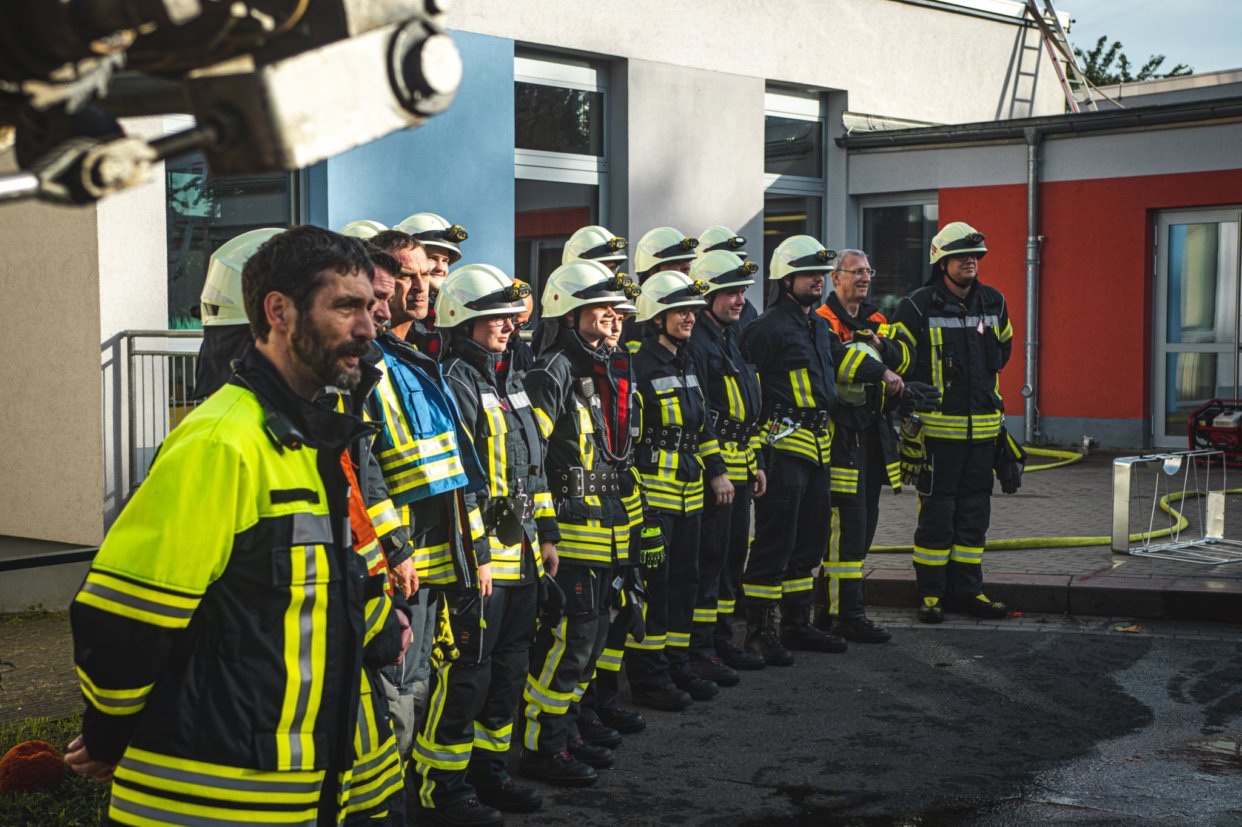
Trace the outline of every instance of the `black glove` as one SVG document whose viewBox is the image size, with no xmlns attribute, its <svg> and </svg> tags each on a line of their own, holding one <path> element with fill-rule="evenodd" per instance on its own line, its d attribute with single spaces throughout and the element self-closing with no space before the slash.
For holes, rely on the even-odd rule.
<svg viewBox="0 0 1242 827">
<path fill-rule="evenodd" d="M 645 608 L 648 597 L 641 575 L 637 568 L 631 566 L 625 573 L 625 582 L 622 589 L 621 597 L 627 614 L 629 635 L 637 642 L 642 643 L 645 637 Z"/>
<path fill-rule="evenodd" d="M 542 628 L 548 628 L 559 623 L 565 613 L 566 603 L 566 597 L 562 588 L 551 575 L 545 572 L 539 579 L 538 586 L 539 619 Z"/>
<path fill-rule="evenodd" d="M 1015 493 L 1021 486 L 1027 454 L 1024 450 L 1008 432 L 1003 425 L 995 443 L 994 469 L 1003 493 L 1008 494 Z"/>
<path fill-rule="evenodd" d="M 905 419 L 917 412 L 930 412 L 938 410 L 942 401 L 942 392 L 936 386 L 920 382 L 907 382 L 898 407 L 898 414 L 900 418 Z"/>
</svg>

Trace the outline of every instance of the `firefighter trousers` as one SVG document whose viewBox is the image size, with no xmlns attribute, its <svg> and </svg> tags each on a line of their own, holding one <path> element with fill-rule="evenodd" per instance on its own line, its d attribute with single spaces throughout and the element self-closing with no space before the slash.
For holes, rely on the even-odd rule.
<svg viewBox="0 0 1242 827">
<path fill-rule="evenodd" d="M 619 675 L 623 662 L 627 637 L 630 626 L 630 606 L 621 607 L 620 589 L 625 580 L 625 569 L 615 565 L 610 575 L 600 622 L 602 626 L 606 626 L 604 647 L 596 662 L 594 677 L 587 687 L 578 709 L 578 719 L 588 725 L 598 718 L 598 709 L 616 709 L 620 706 L 619 694 L 620 684 Z M 612 607 L 618 607 L 614 617 Z"/>
<path fill-rule="evenodd" d="M 749 609 L 780 602 L 783 617 L 789 618 L 808 613 L 812 602 L 812 571 L 822 560 L 827 543 L 829 510 L 831 503 L 829 467 L 798 458 L 781 451 L 773 451 L 767 474 L 767 491 L 764 496 L 755 500 L 755 534 L 743 578 L 743 592 Z"/>
<path fill-rule="evenodd" d="M 833 446 L 835 464 L 847 465 L 859 473 L 853 492 L 844 493 L 840 490 L 833 491 L 828 543 L 816 589 L 816 604 L 823 607 L 830 615 L 843 619 L 855 619 L 865 616 L 863 566 L 878 523 L 879 495 L 888 478 L 877 426 L 873 425 L 857 433 L 857 440 L 839 439 L 850 432 L 838 429 Z"/>
<path fill-rule="evenodd" d="M 714 493 L 709 490 L 705 492 L 705 505 L 701 517 L 699 555 L 699 586 L 695 600 L 690 645 L 690 657 L 697 660 L 709 659 L 715 655 L 715 636 L 720 607 L 720 597 L 729 550 L 729 539 L 733 509 L 732 503 L 724 505 L 716 503 Z"/>
<path fill-rule="evenodd" d="M 750 548 L 750 537 L 752 490 L 750 484 L 735 485 L 735 498 L 729 510 L 729 517 L 720 540 L 726 551 L 718 583 L 718 595 L 713 636 L 717 645 L 733 642 L 733 622 L 737 596 L 740 592 L 743 573 Z M 705 530 L 700 556 L 709 541 Z"/>
<path fill-rule="evenodd" d="M 432 674 L 427 717 L 414 745 L 413 764 L 419 778 L 419 805 L 426 808 L 442 807 L 474 797 L 475 791 L 466 778 L 472 762 L 475 770 L 507 777 L 504 768 L 513 728 L 513 717 L 527 673 L 530 642 L 535 632 L 537 593 L 535 584 L 496 586 L 490 596 L 482 598 L 475 592 L 448 592 L 443 595 L 449 606 L 449 622 L 458 656 L 454 659 L 443 658 Z"/>
<path fill-rule="evenodd" d="M 918 522 L 915 533 L 913 559 L 919 597 L 946 597 L 952 599 L 969 599 L 982 593 L 982 560 L 990 518 L 991 493 L 993 486 L 994 440 L 979 441 L 927 439 L 925 441 L 929 468 L 919 486 L 920 496 Z"/>
<path fill-rule="evenodd" d="M 690 636 L 699 581 L 699 551 L 701 514 L 686 515 L 656 510 L 664 541 L 666 556 L 661 566 L 643 569 L 643 574 L 648 596 L 644 639 L 641 643 L 630 639 L 627 643 L 625 663 L 631 686 L 636 692 L 666 687 L 671 681 L 670 671 L 682 671 L 688 668 Z"/>
<path fill-rule="evenodd" d="M 566 595 L 565 615 L 556 623 L 539 629 L 530 652 L 530 668 L 523 694 L 524 724 L 523 744 L 526 749 L 549 755 L 564 751 L 576 734 L 570 732 L 577 719 L 579 704 L 595 669 L 595 664 L 603 649 L 608 629 L 606 598 L 609 572 L 561 559 L 555 579 Z"/>
</svg>

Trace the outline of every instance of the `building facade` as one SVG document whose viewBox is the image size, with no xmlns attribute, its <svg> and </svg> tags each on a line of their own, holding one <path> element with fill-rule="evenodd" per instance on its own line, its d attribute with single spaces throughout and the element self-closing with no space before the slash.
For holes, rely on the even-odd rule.
<svg viewBox="0 0 1242 827">
<path fill-rule="evenodd" d="M 983 273 L 1008 293 L 1021 339 L 1024 222 L 1014 223 L 1013 203 L 1024 203 L 1023 147 L 1014 141 L 886 148 L 851 144 L 855 137 L 1061 115 L 1066 101 L 1038 32 L 1014 0 L 787 0 L 775 15 L 770 4 L 696 0 L 673 4 L 644 0 L 584 4 L 560 0 L 515 0 L 458 3 L 450 20 L 467 69 L 455 105 L 417 130 L 396 133 L 297 173 L 231 178 L 212 176 L 198 156 L 173 160 L 153 183 L 81 210 L 29 204 L 0 207 L 5 266 L 0 336 L 8 353 L 29 353 L 29 360 L 5 360 L 0 375 L 21 392 L 1 403 L 10 440 L 29 449 L 6 454 L 0 505 L 0 538 L 94 545 L 119 510 L 140 465 L 158 445 L 158 429 L 130 431 L 137 407 L 146 403 L 164 426 L 177 417 L 182 374 L 167 363 L 150 378 L 131 375 L 128 331 L 190 328 L 207 258 L 225 240 L 250 228 L 308 222 L 335 228 L 362 217 L 393 225 L 414 212 L 433 210 L 470 230 L 462 262 L 489 262 L 541 286 L 573 229 L 598 222 L 634 241 L 653 226 L 672 225 L 693 236 L 715 223 L 736 228 L 761 264 L 782 237 L 808 232 L 832 247 L 861 246 L 873 252 L 878 302 L 890 305 L 925 277 L 927 243 L 942 221 L 967 219 L 985 231 L 992 252 Z M 1138 446 L 1154 382 L 1150 351 L 1137 344 L 1152 316 L 1151 294 L 1141 287 L 1128 301 L 1127 379 L 1104 373 L 1100 400 L 1089 405 L 1050 378 L 1096 346 L 1048 334 L 1062 323 L 1053 245 L 1074 267 L 1093 266 L 1098 246 L 1116 250 L 1107 278 L 1125 278 L 1149 256 L 1148 211 L 1232 203 L 1215 126 L 1170 130 L 1198 137 L 1193 161 L 1167 174 L 1204 176 L 1219 194 L 1137 202 L 1132 184 L 1125 211 L 1139 210 L 1144 228 L 1095 246 L 1046 223 L 1045 316 L 1039 401 L 1049 440 L 1108 421 L 1095 436 Z M 1063 162 L 1052 137 L 1045 142 L 1044 215 L 1081 201 L 1083 182 L 1137 177 L 1101 135 L 1099 175 L 1093 161 Z M 1113 233 L 1134 223 L 1116 216 L 1107 184 L 1099 184 L 1097 230 Z M 1022 415 L 1021 371 L 1012 367 L 1003 378 L 1011 413 Z M 145 134 L 176 131 L 186 119 L 169 116 L 128 125 Z M 1136 152 L 1155 170 L 1166 151 L 1147 148 L 1150 135 L 1135 132 Z M 1064 318 L 1100 320 L 1084 301 Z M 170 340 L 152 350 L 183 351 L 188 345 Z M 156 391 L 136 395 L 139 378 Z M 1116 295 L 1099 286 L 1095 298 Z"/>
</svg>

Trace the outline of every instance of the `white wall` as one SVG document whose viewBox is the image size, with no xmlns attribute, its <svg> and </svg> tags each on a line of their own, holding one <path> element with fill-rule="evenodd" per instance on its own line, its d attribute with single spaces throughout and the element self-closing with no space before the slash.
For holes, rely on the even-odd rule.
<svg viewBox="0 0 1242 827">
<path fill-rule="evenodd" d="M 934 7 L 891 0 L 727 0 L 601 0 L 587 4 L 577 0 L 459 0 L 449 17 L 453 29 L 513 38 L 524 43 L 728 73 L 827 89 L 849 90 L 851 111 L 944 123 L 982 121 L 1008 115 L 1020 50 L 1018 21 L 1001 21 L 949 6 Z M 1045 53 L 1041 53 L 1034 114 L 1055 114 L 1064 110 L 1064 98 Z"/>
</svg>

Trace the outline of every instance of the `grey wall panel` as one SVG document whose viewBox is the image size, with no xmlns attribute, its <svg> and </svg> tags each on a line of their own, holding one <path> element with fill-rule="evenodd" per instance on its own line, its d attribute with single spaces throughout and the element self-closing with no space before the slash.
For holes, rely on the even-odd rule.
<svg viewBox="0 0 1242 827">
<path fill-rule="evenodd" d="M 954 187 L 1013 184 L 1024 183 L 1026 179 L 1026 144 L 995 144 L 991 145 L 967 145 L 943 148 L 918 148 L 854 152 L 849 159 L 849 194 L 853 196 Z"/>
<path fill-rule="evenodd" d="M 614 164 L 615 185 L 628 188 L 627 227 L 632 246 L 653 227 L 669 225 L 693 237 L 715 223 L 729 226 L 748 239 L 751 255 L 759 255 L 762 249 L 764 126 L 763 110 L 764 80 L 646 61 L 629 61 L 627 75 L 628 120 L 626 125 L 628 149 L 627 167 L 623 172 Z"/>
<path fill-rule="evenodd" d="M 1242 124 L 1230 123 L 1113 134 L 1095 134 L 1073 137 L 1054 136 L 1045 142 L 1041 177 L 1047 181 L 1057 181 L 1210 171 L 1242 167 Z"/>
</svg>

